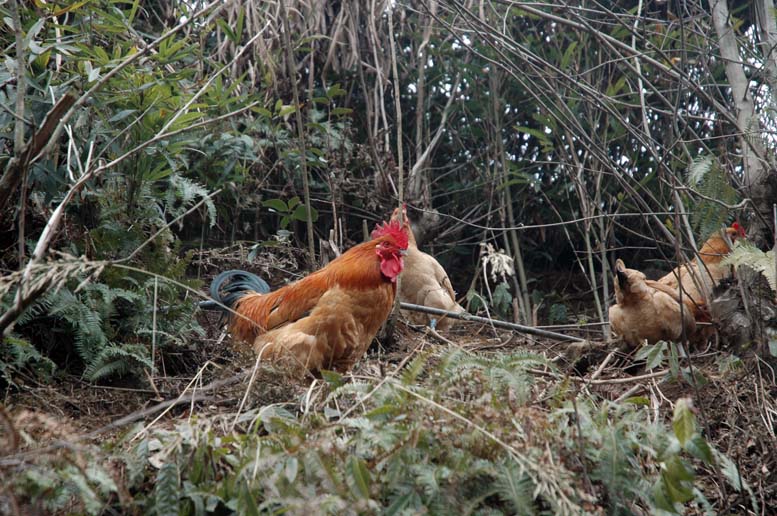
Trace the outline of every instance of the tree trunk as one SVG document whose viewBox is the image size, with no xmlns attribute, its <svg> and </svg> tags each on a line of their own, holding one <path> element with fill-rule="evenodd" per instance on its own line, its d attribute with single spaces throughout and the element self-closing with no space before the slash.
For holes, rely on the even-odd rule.
<svg viewBox="0 0 777 516">
<path fill-rule="evenodd" d="M 768 178 L 771 168 L 764 158 L 765 154 L 762 139 L 762 129 L 755 107 L 755 103 L 749 88 L 749 80 L 745 73 L 734 31 L 729 22 L 729 12 L 726 0 L 710 0 L 712 21 L 717 35 L 721 56 L 725 62 L 725 71 L 732 93 L 734 107 L 736 111 L 737 127 L 742 154 L 746 196 L 752 197 L 756 208 L 762 215 L 762 220 L 768 220 L 770 211 Z M 770 4 L 764 6 L 770 20 L 772 29 L 774 28 L 773 2 L 758 1 Z M 774 62 L 770 51 L 764 55 L 765 63 Z M 761 229 L 763 224 L 755 220 L 753 225 Z M 769 30 L 766 36 L 773 38 L 773 30 Z M 767 65 L 767 74 L 772 74 Z M 757 229 L 751 233 L 761 233 Z M 772 88 L 773 95 L 777 91 Z"/>
</svg>

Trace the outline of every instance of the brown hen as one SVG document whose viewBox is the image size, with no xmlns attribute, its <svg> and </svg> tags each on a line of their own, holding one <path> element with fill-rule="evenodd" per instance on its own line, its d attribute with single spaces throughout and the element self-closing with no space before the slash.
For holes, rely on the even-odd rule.
<svg viewBox="0 0 777 516">
<path fill-rule="evenodd" d="M 690 300 L 681 304 L 673 290 L 665 285 L 647 279 L 641 271 L 626 268 L 622 260 L 618 259 L 616 263 L 616 272 L 614 284 L 616 303 L 609 308 L 609 318 L 612 330 L 628 344 L 635 346 L 646 340 L 651 344 L 660 340 L 675 341 L 681 338 L 684 330 L 687 336 L 691 335 L 696 328 L 693 312 L 693 306 Z"/>
<path fill-rule="evenodd" d="M 445 270 L 435 258 L 430 255 L 419 250 L 414 234 L 407 217 L 407 208 L 403 207 L 401 215 L 399 207 L 395 209 L 390 220 L 404 223 L 403 227 L 408 235 L 408 250 L 404 261 L 405 267 L 401 278 L 399 295 L 402 302 L 440 309 L 458 313 L 463 312 L 464 308 L 457 303 L 456 294 Z M 456 320 L 449 317 L 426 314 L 404 310 L 402 312 L 413 324 L 428 324 L 437 329 L 446 330 L 451 328 Z"/>
<path fill-rule="evenodd" d="M 661 284 L 670 288 L 675 296 L 679 296 L 680 286 L 682 284 L 682 297 L 691 299 L 694 315 L 697 320 L 708 319 L 706 307 L 707 303 L 707 297 L 704 292 L 710 293 L 713 287 L 719 284 L 721 280 L 732 275 L 731 267 L 722 265 L 721 261 L 731 250 L 725 238 L 720 234 L 714 234 L 703 245 L 699 251 L 699 255 L 704 265 L 700 270 L 698 262 L 694 260 L 688 264 L 677 267 L 657 281 Z M 744 229 L 737 222 L 730 227 L 725 229 L 725 233 L 732 242 L 745 236 Z"/>
</svg>

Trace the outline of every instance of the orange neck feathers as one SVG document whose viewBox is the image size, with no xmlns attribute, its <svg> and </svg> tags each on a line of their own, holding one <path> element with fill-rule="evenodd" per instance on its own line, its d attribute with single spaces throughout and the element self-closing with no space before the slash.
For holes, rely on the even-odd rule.
<svg viewBox="0 0 777 516">
<path fill-rule="evenodd" d="M 706 263 L 716 263 L 721 261 L 725 255 L 732 251 L 725 239 L 719 234 L 714 234 L 703 245 L 699 252 L 700 255 Z M 733 243 L 736 239 L 744 236 L 744 230 L 739 224 L 735 223 L 730 227 L 724 230 Z"/>
<path fill-rule="evenodd" d="M 331 284 L 338 284 L 346 288 L 355 288 L 362 289 L 379 287 L 383 282 L 392 281 L 390 277 L 386 277 L 381 270 L 382 258 L 377 251 L 386 238 L 378 238 L 355 246 L 339 257 L 331 262 L 327 267 L 313 275 L 326 274 L 330 277 Z M 400 255 L 396 258 L 401 260 Z"/>
</svg>

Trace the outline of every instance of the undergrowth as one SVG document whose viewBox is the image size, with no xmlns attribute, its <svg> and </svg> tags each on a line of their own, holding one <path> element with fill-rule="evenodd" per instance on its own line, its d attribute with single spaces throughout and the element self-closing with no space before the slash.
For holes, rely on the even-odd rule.
<svg viewBox="0 0 777 516">
<path fill-rule="evenodd" d="M 642 514 L 717 513 L 696 473 L 702 468 L 716 469 L 734 490 L 743 492 L 757 513 L 757 506 L 733 463 L 710 445 L 700 433 L 689 400 L 678 400 L 669 426 L 639 397 L 618 405 L 572 389 L 565 380 L 539 384 L 528 370 L 540 367 L 552 369 L 541 356 L 518 352 L 493 359 L 455 351 L 417 356 L 396 377 L 347 379 L 332 373 L 311 387 L 301 400 L 252 408 L 247 411 L 182 419 L 135 428 L 113 443 L 69 448 L 62 452 L 3 467 L 6 478 L 13 478 L 13 493 L 23 502 L 49 511 L 64 510 L 98 514 L 113 508 L 136 514 L 268 514 L 273 513 L 308 514 Z"/>
</svg>

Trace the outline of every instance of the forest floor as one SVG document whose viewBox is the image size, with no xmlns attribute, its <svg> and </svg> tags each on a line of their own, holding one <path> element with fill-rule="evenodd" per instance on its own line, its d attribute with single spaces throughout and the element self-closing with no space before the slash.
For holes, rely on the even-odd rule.
<svg viewBox="0 0 777 516">
<path fill-rule="evenodd" d="M 440 338 L 425 328 L 412 327 L 400 320 L 394 328 L 394 342 L 384 348 L 375 344 L 350 374 L 352 378 L 379 380 L 395 374 L 415 356 L 425 352 L 433 357 L 452 346 L 478 356 L 491 357 L 510 352 L 526 351 L 543 355 L 558 368 L 554 371 L 539 368 L 535 373 L 532 403 L 538 411 L 546 411 L 555 390 L 562 381 L 571 389 L 599 400 L 621 401 L 635 397 L 645 397 L 655 418 L 671 423 L 672 405 L 678 398 L 691 398 L 706 440 L 734 461 L 756 497 L 764 515 L 777 505 L 777 457 L 774 434 L 777 403 L 777 382 L 773 369 L 752 354 L 744 354 L 738 368 L 725 367 L 729 353 L 711 349 L 693 351 L 689 363 L 703 381 L 694 383 L 668 373 L 666 363 L 648 372 L 643 361 L 634 360 L 634 352 L 623 351 L 601 339 L 590 340 L 583 346 L 494 329 L 484 324 L 462 322 Z M 7 393 L 4 402 L 12 427 L 23 429 L 28 441 L 14 444 L 0 433 L 0 450 L 13 446 L 33 463 L 41 454 L 56 453 L 57 447 L 89 443 L 116 442 L 143 424 L 169 428 L 195 414 L 199 418 L 235 413 L 253 407 L 278 404 L 292 411 L 302 411 L 312 389 L 310 379 L 289 378 L 267 369 L 254 370 L 254 357 L 228 343 L 215 313 L 199 313 L 198 319 L 207 332 L 185 352 L 168 355 L 152 380 L 141 382 L 118 381 L 102 385 L 89 384 L 76 376 L 62 376 L 53 383 L 41 384 L 31 379 L 18 390 Z M 720 472 L 703 466 L 697 472 L 712 505 L 738 513 L 738 507 L 748 507 L 747 494 L 734 492 L 722 479 Z M 206 279 L 219 270 L 246 266 L 227 259 L 212 260 L 199 271 Z M 287 263 L 275 263 L 276 269 L 293 266 L 290 256 Z M 254 270 L 267 273 L 270 268 L 263 266 Z"/>
</svg>

